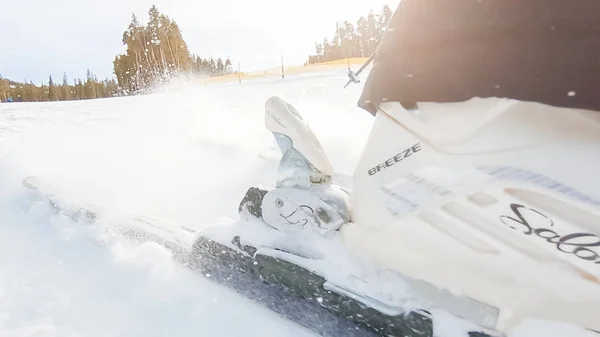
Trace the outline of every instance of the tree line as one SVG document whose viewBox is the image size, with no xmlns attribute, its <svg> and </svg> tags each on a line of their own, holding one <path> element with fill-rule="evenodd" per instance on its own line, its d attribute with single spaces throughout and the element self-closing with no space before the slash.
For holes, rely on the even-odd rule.
<svg viewBox="0 0 600 337">
<path fill-rule="evenodd" d="M 132 14 L 131 22 L 123 34 L 121 41 L 125 48 L 125 52 L 116 56 L 113 62 L 114 78 L 99 80 L 89 69 L 84 80 L 76 79 L 69 83 L 67 76 L 63 76 L 62 83 L 56 83 L 50 75 L 48 82 L 42 82 L 39 86 L 30 81 L 18 82 L 0 77 L 0 101 L 46 101 L 91 99 L 143 93 L 157 84 L 165 83 L 180 75 L 205 76 L 219 76 L 234 73 L 231 61 L 227 59 L 202 58 L 190 52 L 177 23 L 166 15 L 159 12 L 156 6 L 152 6 L 147 13 L 149 17 L 146 25 L 142 25 L 135 14 Z M 336 23 L 336 31 L 331 39 L 325 38 L 322 43 L 315 43 L 316 54 L 310 55 L 307 63 L 311 64 L 353 57 L 367 57 L 374 53 L 392 13 L 389 6 L 385 5 L 380 14 L 375 14 L 371 11 L 368 16 L 359 18 L 355 25 L 351 22 Z"/>
<path fill-rule="evenodd" d="M 102 98 L 116 96 L 120 93 L 117 83 L 114 79 L 98 80 L 95 74 L 88 70 L 85 80 L 77 79 L 73 80 L 72 84 L 69 83 L 66 73 L 63 76 L 62 83 L 56 83 L 50 75 L 47 83 L 43 82 L 38 86 L 31 81 L 18 82 L 8 79 L 4 79 L 0 74 L 0 101 L 5 102 L 22 102 L 45 101 L 55 101 L 76 100 Z"/>
<path fill-rule="evenodd" d="M 148 10 L 149 18 L 147 25 L 141 25 L 135 14 L 132 15 L 131 23 L 122 35 L 122 42 L 126 49 L 125 53 L 116 56 L 113 63 L 114 78 L 99 80 L 89 69 L 85 79 L 76 79 L 70 84 L 65 73 L 61 83 L 56 83 L 50 75 L 48 81 L 37 85 L 30 81 L 20 82 L 0 77 L 0 101 L 4 102 L 29 101 L 54 101 L 90 99 L 128 95 L 142 93 L 153 86 L 170 80 L 175 76 L 183 74 L 201 76 L 219 76 L 233 73 L 232 62 L 227 58 L 202 58 L 198 55 L 191 54 L 176 22 L 158 11 L 157 6 L 153 6 Z"/>
<path fill-rule="evenodd" d="M 322 43 L 316 42 L 315 44 L 316 54 L 310 55 L 307 63 L 310 64 L 331 61 L 354 57 L 369 57 L 374 53 L 380 41 L 384 31 L 392 15 L 389 5 L 385 5 L 380 14 L 375 14 L 371 11 L 368 16 L 359 18 L 356 22 L 356 26 L 351 22 L 347 21 L 336 23 L 336 29 L 334 35 L 331 39 L 325 38 Z"/>
</svg>

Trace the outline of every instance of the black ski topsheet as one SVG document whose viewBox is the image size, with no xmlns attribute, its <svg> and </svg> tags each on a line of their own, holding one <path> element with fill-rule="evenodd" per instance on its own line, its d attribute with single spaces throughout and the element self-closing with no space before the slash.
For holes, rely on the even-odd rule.
<svg viewBox="0 0 600 337">
<path fill-rule="evenodd" d="M 254 247 L 241 245 L 238 237 L 232 238 L 232 244 L 240 250 L 235 250 L 213 240 L 202 237 L 197 238 L 192 247 L 187 247 L 134 226 L 130 226 L 124 221 L 113 226 L 119 234 L 135 242 L 152 242 L 160 244 L 172 252 L 175 260 L 205 278 L 224 286 L 274 312 L 283 318 L 295 323 L 324 337 L 353 337 L 358 336 L 373 337 L 377 336 L 394 337 L 433 337 L 433 325 L 428 311 L 413 311 L 400 316 L 388 316 L 365 306 L 354 300 L 323 289 L 324 279 L 299 266 L 268 256 L 257 254 Z M 91 210 L 71 204 L 67 206 L 57 200 L 55 196 L 44 193 L 29 181 L 23 185 L 38 198 L 48 200 L 56 213 L 78 222 L 93 224 L 102 216 Z M 482 337 L 490 335 L 473 331 L 467 337 Z"/>
<path fill-rule="evenodd" d="M 358 105 L 374 115 L 381 102 L 392 101 L 408 106 L 421 102 L 460 102 L 476 97 L 496 97 L 537 102 L 554 106 L 600 111 L 598 76 L 600 72 L 600 0 L 528 0 L 524 1 L 480 0 L 401 0 L 382 37 L 372 69 L 367 79 Z"/>
<path fill-rule="evenodd" d="M 255 251 L 254 247 L 240 245 L 238 238 L 234 238 L 234 242 L 250 255 L 242 254 L 208 238 L 200 237 L 193 246 L 195 257 L 190 260 L 193 269 L 209 274 L 211 278 L 234 289 L 246 297 L 258 302 L 288 319 L 306 327 L 322 336 L 384 336 L 433 337 L 432 323 L 426 312 L 412 312 L 404 316 L 386 316 L 373 309 L 364 307 L 356 301 L 323 289 L 324 279 L 299 266 L 265 255 L 254 255 Z"/>
</svg>

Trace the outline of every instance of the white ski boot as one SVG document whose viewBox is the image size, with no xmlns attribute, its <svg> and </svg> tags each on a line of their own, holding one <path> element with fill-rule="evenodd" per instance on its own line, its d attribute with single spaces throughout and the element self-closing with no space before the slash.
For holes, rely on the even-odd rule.
<svg viewBox="0 0 600 337">
<path fill-rule="evenodd" d="M 529 318 L 554 320 L 599 331 L 600 291 L 600 185 L 591 180 L 600 165 L 600 120 L 596 112 L 554 107 L 537 103 L 497 98 L 475 99 L 454 103 L 419 103 L 409 110 L 397 102 L 384 102 L 377 113 L 373 129 L 355 173 L 350 205 L 347 194 L 331 183 L 331 166 L 318 142 L 294 109 L 277 97 L 267 103 L 267 127 L 274 133 L 283 153 L 276 190 L 255 194 L 251 188 L 242 205 L 273 228 L 290 233 L 317 232 L 335 238 L 327 244 L 338 245 L 380 268 L 376 273 L 366 273 L 355 267 L 336 273 L 312 269 L 327 280 L 323 285 L 327 290 L 355 300 L 387 317 L 400 317 L 405 302 L 414 300 L 422 310 L 441 309 L 497 333 L 509 333 Z M 282 254 L 278 259 L 306 267 L 312 264 Z M 352 260 L 324 254 L 329 266 Z M 402 294 L 402 283 L 411 289 Z M 290 236 L 291 240 L 303 241 L 301 237 Z"/>
</svg>

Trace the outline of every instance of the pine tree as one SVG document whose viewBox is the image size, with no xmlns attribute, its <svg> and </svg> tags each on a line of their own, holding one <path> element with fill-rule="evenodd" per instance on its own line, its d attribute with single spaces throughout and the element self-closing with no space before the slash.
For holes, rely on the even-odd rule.
<svg viewBox="0 0 600 337">
<path fill-rule="evenodd" d="M 216 67 L 217 69 L 217 75 L 223 75 L 224 73 L 225 67 L 223 62 L 221 58 L 220 57 L 217 61 Z"/>
<path fill-rule="evenodd" d="M 56 91 L 53 80 L 52 81 L 52 77 L 50 74 L 49 79 L 48 92 L 48 96 L 47 96 L 49 101 L 54 101 L 58 100 Z"/>
<path fill-rule="evenodd" d="M 95 83 L 94 76 L 88 68 L 86 75 L 86 80 L 84 86 L 84 97 L 87 99 L 94 99 L 98 97 Z"/>
<path fill-rule="evenodd" d="M 233 67 L 231 62 L 229 58 L 228 56 L 225 62 L 225 65 L 226 73 L 229 74 L 233 73 Z"/>
<path fill-rule="evenodd" d="M 62 93 L 62 100 L 71 100 L 72 98 L 72 94 L 68 81 L 66 73 L 64 73 L 63 76 L 63 81 L 61 89 Z"/>
<path fill-rule="evenodd" d="M 77 79 L 77 82 L 76 87 L 78 99 L 82 99 L 80 100 L 86 99 L 84 91 L 84 87 L 82 82 L 81 79 Z"/>
<path fill-rule="evenodd" d="M 371 37 L 369 31 L 368 24 L 367 20 L 362 16 L 357 22 L 357 30 L 358 38 L 361 50 L 361 56 L 366 57 L 370 56 L 370 46 L 371 44 L 370 39 Z"/>
<path fill-rule="evenodd" d="M 38 91 L 37 89 L 37 101 L 48 101 L 49 93 L 48 86 L 47 86 L 43 83 L 42 83 L 39 89 Z"/>
<path fill-rule="evenodd" d="M 210 58 L 208 64 L 208 68 L 209 73 L 211 76 L 215 76 L 217 73 L 217 66 L 213 58 Z"/>
</svg>

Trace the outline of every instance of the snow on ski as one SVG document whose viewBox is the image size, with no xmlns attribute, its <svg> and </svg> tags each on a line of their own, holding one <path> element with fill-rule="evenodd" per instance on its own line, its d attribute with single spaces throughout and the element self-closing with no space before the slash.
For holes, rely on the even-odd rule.
<svg viewBox="0 0 600 337">
<path fill-rule="evenodd" d="M 202 277 L 234 291 L 244 298 L 249 299 L 261 306 L 261 310 L 266 307 L 279 317 L 322 336 L 379 336 L 378 332 L 357 326 L 351 321 L 321 309 L 318 299 L 311 301 L 290 297 L 276 286 L 267 284 L 259 278 L 248 278 L 245 270 L 233 265 L 220 264 L 225 260 L 221 258 L 214 260 L 214 256 L 224 256 L 228 259 L 248 260 L 246 253 L 238 254 L 222 251 L 211 251 L 209 247 L 201 247 L 200 256 L 192 254 L 195 233 L 191 230 L 157 218 L 144 215 L 121 217 L 117 220 L 104 219 L 101 211 L 90 204 L 83 207 L 74 202 L 64 200 L 48 185 L 34 177 L 28 177 L 23 180 L 23 184 L 33 201 L 47 200 L 56 213 L 83 225 L 103 225 L 110 234 L 126 238 L 135 242 L 153 242 L 162 245 L 171 252 L 175 261 L 189 268 Z"/>
</svg>

